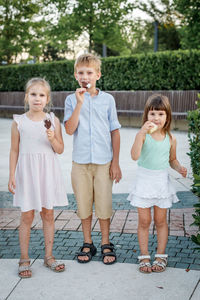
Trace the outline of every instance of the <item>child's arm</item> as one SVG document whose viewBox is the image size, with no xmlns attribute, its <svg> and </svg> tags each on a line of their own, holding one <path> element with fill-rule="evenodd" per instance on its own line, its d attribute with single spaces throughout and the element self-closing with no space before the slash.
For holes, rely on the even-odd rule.
<svg viewBox="0 0 200 300">
<path fill-rule="evenodd" d="M 169 162 L 171 167 L 172 168 L 182 175 L 184 177 L 186 177 L 187 173 L 187 169 L 185 167 L 181 166 L 179 162 L 176 157 L 176 139 L 172 134 L 171 143 L 170 154 L 170 158 Z"/>
<path fill-rule="evenodd" d="M 82 105 L 84 101 L 84 93 L 86 92 L 86 88 L 78 88 L 75 93 L 77 102 L 76 106 L 71 116 L 68 121 L 65 122 L 65 127 L 66 133 L 70 135 L 74 134 L 74 133 L 78 126 L 79 118 Z"/>
<path fill-rule="evenodd" d="M 59 119 L 56 116 L 55 119 L 55 130 L 48 129 L 46 130 L 48 139 L 49 140 L 54 151 L 59 154 L 63 153 L 64 149 L 64 145 L 62 135 L 61 127 Z"/>
<path fill-rule="evenodd" d="M 114 179 L 116 184 L 117 183 L 121 180 L 122 176 L 121 171 L 119 164 L 119 160 L 120 142 L 120 134 L 118 129 L 111 131 L 112 148 L 113 150 L 113 157 L 110 168 L 110 176 L 113 181 Z"/>
<path fill-rule="evenodd" d="M 148 131 L 152 126 L 151 122 L 149 121 L 145 122 L 145 123 L 137 134 L 135 138 L 134 144 L 133 145 L 131 149 L 131 156 L 133 160 L 138 160 L 140 156 L 143 144 L 145 140 L 146 135 L 148 132 Z"/>
<path fill-rule="evenodd" d="M 15 121 L 12 123 L 11 132 L 11 147 L 10 151 L 9 168 L 9 176 L 8 189 L 13 195 L 15 192 L 16 185 L 15 178 L 15 172 L 18 158 L 19 152 L 19 142 L 20 140 L 19 131 L 18 131 L 16 122 Z"/>
</svg>

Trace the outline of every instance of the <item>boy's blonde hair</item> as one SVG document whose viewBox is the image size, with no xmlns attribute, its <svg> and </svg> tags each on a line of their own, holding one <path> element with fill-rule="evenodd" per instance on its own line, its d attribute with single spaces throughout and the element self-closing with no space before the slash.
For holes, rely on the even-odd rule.
<svg viewBox="0 0 200 300">
<path fill-rule="evenodd" d="M 46 88 L 47 92 L 47 104 L 45 108 L 48 112 L 49 111 L 52 105 L 51 100 L 51 88 L 49 83 L 44 78 L 36 77 L 35 78 L 31 78 L 26 84 L 25 89 L 25 100 L 24 98 L 25 106 L 26 111 L 28 107 L 28 94 L 31 87 L 36 84 L 39 84 Z"/>
<path fill-rule="evenodd" d="M 97 72 L 100 72 L 101 70 L 101 60 L 96 56 L 90 53 L 85 54 L 81 55 L 76 59 L 74 66 L 74 72 L 76 73 L 77 66 L 78 67 L 82 65 L 91 66 L 95 68 Z"/>
<path fill-rule="evenodd" d="M 148 112 L 152 110 L 161 110 L 166 112 L 166 122 L 163 128 L 165 134 L 167 132 L 171 138 L 170 128 L 172 119 L 172 115 L 170 103 L 168 97 L 161 94 L 152 94 L 147 100 L 147 101 L 145 105 L 143 116 L 143 125 L 148 119 Z"/>
</svg>

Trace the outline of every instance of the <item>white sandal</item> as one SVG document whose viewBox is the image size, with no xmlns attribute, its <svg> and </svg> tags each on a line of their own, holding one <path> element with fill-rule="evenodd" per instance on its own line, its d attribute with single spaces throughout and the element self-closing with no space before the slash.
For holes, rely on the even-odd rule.
<svg viewBox="0 0 200 300">
<path fill-rule="evenodd" d="M 150 262 L 143 262 L 144 259 L 149 259 L 149 261 L 151 257 L 149 256 L 151 255 L 140 255 L 142 256 L 138 256 L 139 264 L 139 271 L 142 273 L 150 274 L 151 272 L 140 270 L 145 267 L 150 268 L 151 268 L 151 266 Z"/>
<path fill-rule="evenodd" d="M 28 278 L 32 277 L 32 273 L 30 265 L 31 260 L 29 259 L 20 259 L 19 263 L 17 264 L 19 264 L 18 271 L 18 276 L 21 278 Z M 22 265 L 25 263 L 29 263 L 29 265 Z M 28 272 L 30 273 L 28 274 L 26 274 L 26 275 L 23 273 Z"/>
<path fill-rule="evenodd" d="M 162 260 L 160 261 L 159 261 L 155 259 L 152 265 L 153 266 L 158 266 L 162 268 L 163 269 L 158 270 L 156 269 L 152 269 L 152 272 L 156 272 L 158 273 L 162 272 L 166 270 L 167 262 L 168 254 L 155 254 L 155 258 L 159 258 Z"/>
<path fill-rule="evenodd" d="M 65 265 L 64 263 L 60 263 L 57 261 L 56 261 L 54 256 L 50 256 L 48 257 L 44 257 L 44 266 L 48 267 L 51 270 L 55 272 L 59 272 L 57 273 L 65 271 Z M 49 263 L 49 259 L 50 261 L 51 259 L 55 260 L 51 263 Z M 59 269 L 56 268 L 61 266 L 63 266 L 63 268 Z"/>
</svg>

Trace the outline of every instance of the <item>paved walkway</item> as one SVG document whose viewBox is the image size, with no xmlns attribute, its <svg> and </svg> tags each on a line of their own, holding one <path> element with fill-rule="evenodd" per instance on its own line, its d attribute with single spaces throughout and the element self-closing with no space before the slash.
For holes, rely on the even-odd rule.
<svg viewBox="0 0 200 300">
<path fill-rule="evenodd" d="M 22 280 L 17 277 L 17 260 L 20 255 L 18 232 L 20 213 L 19 209 L 12 207 L 12 197 L 7 191 L 8 169 L 8 156 L 10 144 L 10 132 L 11 120 L 0 119 L 0 165 L 0 245 L 0 282 L 6 282 L 6 285 L 0 285 L 0 299 L 45 299 L 73 299 L 78 300 L 109 299 L 113 300 L 130 299 L 143 300 L 150 299 L 154 300 L 158 299 L 165 300 L 170 299 L 196 300 L 200 298 L 200 287 L 199 280 L 200 260 L 199 253 L 194 249 L 196 245 L 191 242 L 190 235 L 196 232 L 196 228 L 189 225 L 193 222 L 192 213 L 194 212 L 193 205 L 198 200 L 190 191 L 192 178 L 189 158 L 186 154 L 188 150 L 187 133 L 175 132 L 178 142 L 178 158 L 188 169 L 188 177 L 184 179 L 171 169 L 170 175 L 176 189 L 180 202 L 174 205 L 168 212 L 169 238 L 166 251 L 169 255 L 169 264 L 166 273 L 145 275 L 137 272 L 137 257 L 139 253 L 139 248 L 136 231 L 137 225 L 137 212 L 126 199 L 132 181 L 135 175 L 136 165 L 130 158 L 130 149 L 137 130 L 130 128 L 121 130 L 121 150 L 120 161 L 123 174 L 123 180 L 113 188 L 113 216 L 111 222 L 110 240 L 116 245 L 118 263 L 112 266 L 106 266 L 102 264 L 100 256 L 100 247 L 101 237 L 98 223 L 96 218 L 93 219 L 93 241 L 98 248 L 98 252 L 91 263 L 87 265 L 82 265 L 74 261 L 76 253 L 82 244 L 82 237 L 81 224 L 76 214 L 76 203 L 72 192 L 70 180 L 72 138 L 64 134 L 65 153 L 59 157 L 64 177 L 65 177 L 69 200 L 69 207 L 55 208 L 55 224 L 56 230 L 55 234 L 54 253 L 56 258 L 66 261 L 68 270 L 62 274 L 56 274 L 42 267 L 42 259 L 44 255 L 44 243 L 40 215 L 36 213 L 31 232 L 30 249 L 29 253 L 33 263 L 33 277 L 28 280 Z M 153 257 L 156 251 L 156 232 L 153 222 L 150 229 L 149 247 L 150 253 Z"/>
</svg>

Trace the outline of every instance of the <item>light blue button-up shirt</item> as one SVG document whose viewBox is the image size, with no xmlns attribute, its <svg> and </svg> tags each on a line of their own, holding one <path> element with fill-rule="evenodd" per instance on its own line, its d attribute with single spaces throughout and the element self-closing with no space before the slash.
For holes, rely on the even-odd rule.
<svg viewBox="0 0 200 300">
<path fill-rule="evenodd" d="M 90 163 L 97 164 L 105 164 L 111 161 L 113 153 L 112 154 L 111 131 L 121 128 L 121 126 L 118 120 L 117 115 L 115 101 L 112 95 L 99 90 L 98 96 L 91 97 L 87 91 L 84 95 L 84 101 L 80 111 L 79 122 L 78 126 L 75 132 L 74 131 L 72 160 L 77 163 L 84 164 Z M 64 122 L 66 122 L 71 116 L 76 106 L 77 102 L 76 98 L 75 93 L 70 95 L 66 98 L 65 103 Z"/>
</svg>

